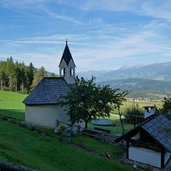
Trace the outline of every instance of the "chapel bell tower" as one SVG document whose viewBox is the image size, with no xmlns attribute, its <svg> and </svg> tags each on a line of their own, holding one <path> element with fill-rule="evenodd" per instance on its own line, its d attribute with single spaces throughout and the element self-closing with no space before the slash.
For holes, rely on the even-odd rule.
<svg viewBox="0 0 171 171">
<path fill-rule="evenodd" d="M 73 59 L 68 46 L 68 41 L 66 41 L 66 45 L 61 59 L 59 66 L 59 75 L 64 77 L 64 78 L 68 84 L 74 84 L 75 82 L 75 68 L 76 66 Z"/>
</svg>

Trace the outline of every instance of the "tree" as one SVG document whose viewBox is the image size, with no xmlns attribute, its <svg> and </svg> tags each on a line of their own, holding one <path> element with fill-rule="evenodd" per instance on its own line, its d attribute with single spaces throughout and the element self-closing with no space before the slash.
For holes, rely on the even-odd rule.
<svg viewBox="0 0 171 171">
<path fill-rule="evenodd" d="M 162 111 L 166 113 L 171 112 L 171 98 L 168 98 L 164 97 L 162 109 Z"/>
<path fill-rule="evenodd" d="M 30 63 L 29 67 L 27 67 L 28 78 L 29 86 L 29 88 L 32 84 L 34 77 L 35 68 L 34 67 L 32 63 Z"/>
<path fill-rule="evenodd" d="M 32 88 L 33 90 L 36 85 L 37 87 L 37 84 L 41 81 L 44 76 L 46 76 L 46 72 L 44 68 L 45 67 L 41 67 L 40 69 L 35 72 L 33 81 L 32 86 Z"/>
<path fill-rule="evenodd" d="M 96 80 L 93 76 L 90 80 L 85 80 L 84 78 L 78 79 L 80 78 L 76 77 L 75 82 L 75 86 L 69 91 L 68 95 L 64 99 L 62 104 L 67 106 L 66 107 L 68 116 L 69 115 L 71 123 L 73 124 L 82 120 L 85 122 L 85 128 L 87 128 L 88 124 L 88 122 L 94 119 L 101 117 L 109 117 L 111 111 L 113 107 L 115 108 L 119 108 L 122 103 L 125 99 L 126 94 L 127 96 L 127 91 L 121 92 L 117 92 L 120 90 L 118 89 L 113 89 L 108 86 L 104 86 L 96 85 L 94 81 Z"/>
<path fill-rule="evenodd" d="M 46 75 L 46 72 L 44 68 L 43 67 L 40 69 L 35 69 L 32 63 L 31 62 L 29 66 L 26 66 L 23 62 L 21 63 L 17 61 L 14 64 L 12 56 L 11 58 L 10 56 L 6 61 L 0 61 L 0 89 L 15 91 L 19 91 L 23 92 L 28 93 L 32 87 L 32 86 L 35 87 L 43 77 L 44 76 Z M 34 82 L 33 84 L 33 80 L 34 78 Z"/>
<path fill-rule="evenodd" d="M 7 87 L 10 88 L 8 89 L 12 91 L 16 90 L 17 84 L 16 74 L 15 70 L 15 66 L 13 60 L 13 58 L 11 57 L 9 58 L 7 58 L 5 72 L 8 79 L 7 78 L 8 82 Z"/>
<path fill-rule="evenodd" d="M 3 88 L 8 86 L 8 81 L 9 83 L 8 77 L 6 73 L 6 63 L 5 62 L 1 62 L 0 65 L 0 79 L 1 89 L 3 89 Z"/>
<path fill-rule="evenodd" d="M 159 112 L 161 112 L 165 115 L 170 119 L 171 119 L 171 98 L 167 97 L 168 98 L 164 97 L 164 100 L 161 102 L 163 102 L 162 109 L 159 110 Z"/>
</svg>

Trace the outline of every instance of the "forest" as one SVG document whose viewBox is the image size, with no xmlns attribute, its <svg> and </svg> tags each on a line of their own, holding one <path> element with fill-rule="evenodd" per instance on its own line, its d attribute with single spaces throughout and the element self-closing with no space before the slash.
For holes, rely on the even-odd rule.
<svg viewBox="0 0 171 171">
<path fill-rule="evenodd" d="M 28 67 L 22 61 L 21 63 L 17 61 L 15 62 L 14 62 L 12 57 L 8 57 L 6 61 L 0 61 L 0 89 L 3 90 L 15 91 L 16 92 L 29 93 L 40 81 L 44 76 L 47 76 L 47 73 L 43 67 L 42 67 L 39 69 L 35 68 L 31 62 Z"/>
</svg>

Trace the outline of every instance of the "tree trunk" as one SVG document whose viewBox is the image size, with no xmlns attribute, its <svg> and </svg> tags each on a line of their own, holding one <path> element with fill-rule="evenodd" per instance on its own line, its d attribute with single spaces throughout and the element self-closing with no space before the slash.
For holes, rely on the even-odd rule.
<svg viewBox="0 0 171 171">
<path fill-rule="evenodd" d="M 120 110 L 118 110 L 119 114 L 120 121 L 122 128 L 123 134 L 125 131 L 124 126 L 122 121 L 121 116 Z"/>
<path fill-rule="evenodd" d="M 89 128 L 88 127 L 88 121 L 85 121 L 85 129 Z"/>
</svg>

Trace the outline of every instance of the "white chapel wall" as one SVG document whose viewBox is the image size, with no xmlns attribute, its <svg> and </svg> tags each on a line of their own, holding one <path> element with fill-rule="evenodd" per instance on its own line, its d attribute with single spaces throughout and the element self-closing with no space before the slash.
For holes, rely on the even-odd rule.
<svg viewBox="0 0 171 171">
<path fill-rule="evenodd" d="M 56 128 L 56 120 L 62 121 L 64 122 L 68 122 L 69 118 L 66 114 L 66 111 L 59 105 L 34 105 L 30 106 L 26 105 L 25 108 L 25 121 L 28 122 L 39 125 L 54 128 Z"/>
</svg>

